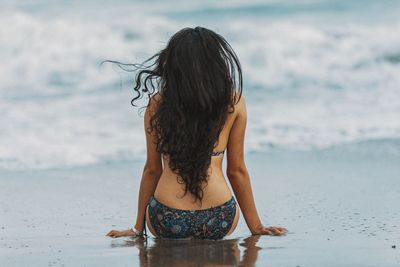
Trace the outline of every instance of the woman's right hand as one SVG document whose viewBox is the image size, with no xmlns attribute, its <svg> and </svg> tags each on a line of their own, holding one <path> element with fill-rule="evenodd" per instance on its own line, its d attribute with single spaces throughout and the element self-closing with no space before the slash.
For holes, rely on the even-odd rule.
<svg viewBox="0 0 400 267">
<path fill-rule="evenodd" d="M 268 235 L 279 236 L 284 235 L 289 231 L 285 228 L 281 227 L 266 227 L 262 225 L 258 227 L 256 231 L 251 234 L 256 235 Z"/>
</svg>

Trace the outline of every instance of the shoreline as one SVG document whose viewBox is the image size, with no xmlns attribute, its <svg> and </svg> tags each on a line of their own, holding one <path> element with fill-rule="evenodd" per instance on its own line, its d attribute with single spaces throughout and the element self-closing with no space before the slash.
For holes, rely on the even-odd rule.
<svg viewBox="0 0 400 267">
<path fill-rule="evenodd" d="M 60 169 L 10 172 L 2 173 L 0 179 L 1 224 L 0 255 L 2 266 L 14 266 L 49 265 L 54 266 L 85 265 L 108 266 L 112 264 L 135 266 L 144 261 L 142 256 L 147 253 L 158 258 L 152 262 L 167 262 L 172 265 L 184 262 L 191 263 L 189 258 L 179 258 L 180 262 L 168 262 L 168 254 L 184 249 L 193 260 L 195 251 L 204 253 L 209 262 L 224 264 L 252 259 L 261 267 L 268 264 L 284 266 L 397 266 L 400 262 L 400 208 L 397 204 L 400 200 L 400 186 L 398 182 L 400 169 L 397 153 L 365 153 L 360 150 L 343 147 L 328 150 L 310 151 L 274 151 L 247 153 L 246 159 L 258 211 L 264 224 L 289 228 L 289 233 L 282 237 L 260 236 L 252 238 L 241 213 L 237 228 L 231 235 L 214 244 L 193 242 L 184 244 L 179 241 L 162 242 L 150 236 L 146 244 L 137 240 L 133 241 L 128 238 L 112 239 L 104 236 L 109 229 L 125 229 L 134 223 L 142 163 L 137 161 Z"/>
</svg>

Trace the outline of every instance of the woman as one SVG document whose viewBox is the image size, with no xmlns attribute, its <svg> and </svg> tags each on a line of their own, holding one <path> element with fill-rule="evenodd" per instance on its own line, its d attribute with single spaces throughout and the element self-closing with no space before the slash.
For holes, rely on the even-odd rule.
<svg viewBox="0 0 400 267">
<path fill-rule="evenodd" d="M 241 210 L 252 235 L 283 235 L 288 231 L 281 227 L 265 227 L 260 220 L 254 201 L 249 175 L 246 168 L 244 157 L 244 139 L 247 116 L 245 99 L 242 95 L 242 76 L 240 64 L 232 48 L 222 36 L 205 28 L 183 28 L 171 37 L 166 48 L 162 50 L 146 61 L 156 60 L 151 66 L 115 63 L 125 66 L 133 66 L 141 69 L 136 77 L 136 85 L 134 89 L 138 94 L 132 101 L 132 105 L 145 94 L 151 95 L 144 117 L 147 145 L 147 158 L 142 177 L 139 194 L 137 220 L 134 228 L 123 231 L 110 231 L 107 235 L 112 237 L 135 236 L 146 235 L 146 226 L 155 237 L 180 238 L 219 239 L 232 233 L 236 228 Z M 225 150 L 227 151 L 227 176 L 237 199 L 238 205 L 227 184 L 222 171 L 222 163 Z"/>
</svg>

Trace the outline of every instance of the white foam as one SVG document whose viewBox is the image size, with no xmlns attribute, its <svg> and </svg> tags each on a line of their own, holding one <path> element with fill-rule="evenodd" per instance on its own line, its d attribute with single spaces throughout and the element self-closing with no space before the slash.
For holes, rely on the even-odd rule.
<svg viewBox="0 0 400 267">
<path fill-rule="evenodd" d="M 146 151 L 142 117 L 130 106 L 131 88 L 125 82 L 122 91 L 118 84 L 132 77 L 111 67 L 97 68 L 102 58 L 139 62 L 153 54 L 165 45 L 170 35 L 189 23 L 174 20 L 154 11 L 144 3 L 146 12 L 133 12 L 136 6 L 110 7 L 110 17 L 101 9 L 95 10 L 98 18 L 88 16 L 89 12 L 67 12 L 62 15 L 29 13 L 18 9 L 12 9 L 0 15 L 0 24 L 9 26 L 0 28 L 0 55 L 2 59 L 0 66 L 0 112 L 2 116 L 0 134 L 0 169 L 43 168 L 89 164 L 113 160 L 144 159 Z M 235 21 L 219 21 L 218 32 L 227 37 L 242 62 L 246 86 L 243 93 L 247 96 L 249 120 L 246 136 L 246 150 L 266 149 L 264 145 L 283 146 L 292 149 L 307 149 L 327 147 L 332 145 L 373 139 L 400 138 L 400 93 L 398 89 L 400 64 L 386 59 L 388 55 L 398 55 L 400 44 L 400 24 L 387 23 L 377 24 L 348 23 L 346 27 L 308 22 L 298 22 L 278 19 L 262 23 L 262 18 L 251 19 L 238 17 Z M 133 16 L 120 16 L 126 11 L 132 11 Z"/>
<path fill-rule="evenodd" d="M 250 131 L 249 135 L 252 149 L 257 149 L 260 143 L 274 144 L 297 148 L 324 147 L 336 144 L 372 139 L 387 138 L 399 138 L 400 134 L 400 92 L 397 87 L 400 82 L 398 74 L 400 68 L 399 64 L 393 64 L 382 59 L 385 54 L 400 53 L 400 38 L 392 32 L 400 32 L 400 24 L 390 25 L 350 25 L 346 28 L 331 26 L 319 27 L 314 25 L 285 23 L 280 22 L 271 24 L 264 28 L 250 23 L 246 24 L 235 23 L 231 30 L 241 32 L 241 40 L 249 40 L 250 44 L 238 42 L 236 46 L 239 55 L 245 63 L 245 77 L 261 89 L 249 95 L 258 100 L 258 105 L 253 103 L 249 104 L 250 125 L 258 130 Z"/>
</svg>

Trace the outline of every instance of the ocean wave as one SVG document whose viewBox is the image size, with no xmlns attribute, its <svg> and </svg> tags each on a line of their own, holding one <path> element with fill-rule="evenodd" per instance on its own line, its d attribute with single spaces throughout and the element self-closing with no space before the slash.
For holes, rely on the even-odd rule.
<svg viewBox="0 0 400 267">
<path fill-rule="evenodd" d="M 142 116 L 138 116 L 137 110 L 130 106 L 132 75 L 110 65 L 98 66 L 102 59 L 140 62 L 164 47 L 171 33 L 194 22 L 176 19 L 157 11 L 136 12 L 134 16 L 121 16 L 126 10 L 126 5 L 133 11 L 136 6 L 126 3 L 124 7 L 113 8 L 110 16 L 91 17 L 86 13 L 67 12 L 58 16 L 47 14 L 45 10 L 39 14 L 15 8 L 0 16 L 0 24 L 9 26 L 0 28 L 0 52 L 3 62 L 0 66 L 0 111 L 2 115 L 0 138 L 0 169 L 45 168 L 91 164 L 102 162 L 137 159 L 144 160 L 146 152 Z M 244 93 L 248 102 L 248 123 L 245 148 L 247 152 L 281 147 L 287 149 L 320 149 L 371 140 L 400 139 L 400 108 L 399 71 L 400 23 L 395 21 L 388 23 L 366 24 L 362 22 L 330 23 L 319 23 L 315 21 L 299 21 L 284 19 L 266 20 L 259 14 L 254 19 L 238 17 L 235 21 L 221 20 L 216 30 L 228 38 L 243 64 L 245 83 Z"/>
</svg>

